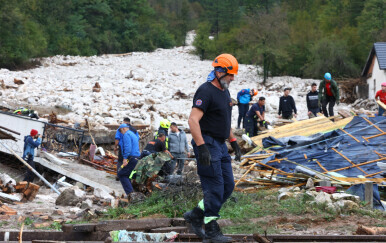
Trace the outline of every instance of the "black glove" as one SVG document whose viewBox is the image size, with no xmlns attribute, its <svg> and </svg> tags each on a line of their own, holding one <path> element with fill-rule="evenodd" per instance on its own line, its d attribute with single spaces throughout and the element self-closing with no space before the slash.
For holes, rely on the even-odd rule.
<svg viewBox="0 0 386 243">
<path fill-rule="evenodd" d="M 236 161 L 240 161 L 241 159 L 241 151 L 239 146 L 237 142 L 238 141 L 234 141 L 230 143 L 235 153 L 235 159 Z"/>
<path fill-rule="evenodd" d="M 203 145 L 198 146 L 198 163 L 199 163 L 204 166 L 209 166 L 210 164 L 211 156 L 207 147 L 206 144 L 201 144 Z"/>
</svg>

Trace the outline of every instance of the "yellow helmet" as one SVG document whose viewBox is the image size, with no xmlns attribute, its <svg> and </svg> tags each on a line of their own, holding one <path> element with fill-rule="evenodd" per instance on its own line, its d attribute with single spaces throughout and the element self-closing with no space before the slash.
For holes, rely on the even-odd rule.
<svg viewBox="0 0 386 243">
<path fill-rule="evenodd" d="M 162 128 L 169 129 L 169 128 L 171 124 L 169 120 L 167 119 L 163 119 L 162 121 L 161 119 L 160 125 Z"/>
</svg>

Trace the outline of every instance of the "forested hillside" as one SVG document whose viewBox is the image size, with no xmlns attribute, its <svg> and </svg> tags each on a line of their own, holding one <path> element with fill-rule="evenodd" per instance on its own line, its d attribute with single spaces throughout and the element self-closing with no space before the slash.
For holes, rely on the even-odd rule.
<svg viewBox="0 0 386 243">
<path fill-rule="evenodd" d="M 177 45 L 184 45 L 185 35 L 188 30 L 196 29 L 198 34 L 194 44 L 197 48 L 197 54 L 203 59 L 211 59 L 219 53 L 226 52 L 234 54 L 242 63 L 261 65 L 264 69 L 264 76 L 289 75 L 303 77 L 320 77 L 321 73 L 329 70 L 336 77 L 345 77 L 358 75 L 374 41 L 386 41 L 385 14 L 386 4 L 384 0 L 224 0 L 57 0 L 18 0 L 10 1 L 0 0 L 0 67 L 15 68 L 26 62 L 29 58 L 56 55 L 97 55 L 107 53 L 121 53 L 133 51 L 151 51 L 157 48 L 169 48 Z"/>
</svg>

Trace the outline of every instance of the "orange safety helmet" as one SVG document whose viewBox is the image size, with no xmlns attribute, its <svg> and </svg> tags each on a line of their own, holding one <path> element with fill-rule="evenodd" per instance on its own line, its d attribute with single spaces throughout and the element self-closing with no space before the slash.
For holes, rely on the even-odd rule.
<svg viewBox="0 0 386 243">
<path fill-rule="evenodd" d="M 252 89 L 253 96 L 256 96 L 258 94 L 258 90 L 254 89 Z"/>
<path fill-rule="evenodd" d="M 229 54 L 222 54 L 218 56 L 217 56 L 212 63 L 212 66 L 215 67 L 221 67 L 225 69 L 226 69 L 228 74 L 232 74 L 237 75 L 238 71 L 238 62 L 236 58 L 233 55 Z"/>
</svg>

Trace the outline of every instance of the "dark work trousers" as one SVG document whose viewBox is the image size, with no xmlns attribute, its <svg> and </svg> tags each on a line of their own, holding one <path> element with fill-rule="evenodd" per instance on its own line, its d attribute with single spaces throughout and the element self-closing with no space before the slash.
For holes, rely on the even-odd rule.
<svg viewBox="0 0 386 243">
<path fill-rule="evenodd" d="M 241 121 L 244 120 L 245 120 L 246 113 L 248 112 L 249 108 L 249 104 L 247 103 L 248 104 L 243 104 L 239 103 L 238 106 L 239 113 L 237 127 L 239 128 L 241 124 Z M 243 123 L 243 128 L 245 128 L 244 125 Z"/>
<path fill-rule="evenodd" d="M 334 96 L 330 96 L 326 95 L 326 97 L 322 102 L 322 107 L 323 113 L 326 117 L 333 116 L 334 116 L 334 111 L 333 109 L 335 105 L 336 100 Z M 327 110 L 327 103 L 328 105 L 328 113 Z"/>
<path fill-rule="evenodd" d="M 244 120 L 244 127 L 246 134 L 250 137 L 257 136 L 258 132 L 257 119 L 253 117 L 246 116 Z"/>
<path fill-rule="evenodd" d="M 139 158 L 137 157 L 128 157 L 129 163 L 124 167 L 118 171 L 118 176 L 122 185 L 123 188 L 126 194 L 129 195 L 132 191 L 133 193 L 133 189 L 130 178 L 129 178 L 132 172 L 137 164 Z"/>
<path fill-rule="evenodd" d="M 23 181 L 32 182 L 33 182 L 34 178 L 35 178 L 35 174 L 31 170 L 27 168 L 27 171 L 25 176 L 23 180 Z M 26 163 L 27 162 L 34 170 L 35 168 L 35 164 L 33 160 L 33 157 L 30 155 L 28 155 Z"/>
<path fill-rule="evenodd" d="M 161 168 L 158 174 L 159 176 L 164 177 L 169 176 L 167 175 L 172 175 L 174 167 L 173 166 L 173 162 L 171 159 L 170 161 L 166 161 L 162 167 Z"/>
<path fill-rule="evenodd" d="M 311 111 L 312 114 L 316 117 L 318 112 L 320 112 L 320 108 L 315 108 L 308 110 Z"/>
<path fill-rule="evenodd" d="M 383 116 L 383 115 L 385 111 L 381 106 L 379 106 L 378 115 L 379 116 Z"/>
<path fill-rule="evenodd" d="M 118 156 L 117 167 L 117 173 L 119 169 L 123 163 L 123 159 L 121 147 L 118 145 L 118 150 L 119 148 L 118 152 Z"/>
<path fill-rule="evenodd" d="M 225 141 L 219 141 L 207 135 L 203 135 L 203 138 L 211 156 L 211 164 L 208 166 L 204 166 L 197 162 L 197 172 L 200 177 L 201 185 L 204 196 L 204 213 L 205 217 L 219 217 L 219 212 L 222 206 L 231 195 L 235 186 L 231 163 L 231 158 L 228 153 L 228 149 Z M 197 161 L 199 161 L 198 154 L 198 149 L 194 141 L 192 139 L 192 144 Z"/>
<path fill-rule="evenodd" d="M 293 118 L 293 116 L 292 112 L 290 113 L 284 113 L 283 111 L 282 118 L 284 119 L 288 119 L 289 120 Z"/>
<path fill-rule="evenodd" d="M 184 167 L 185 159 L 182 158 L 186 158 L 186 154 L 184 153 L 177 153 L 171 152 L 172 156 L 174 157 L 172 161 L 172 170 L 171 168 L 172 173 L 173 173 L 176 166 L 177 166 L 177 174 L 180 175 L 181 175 Z"/>
</svg>

